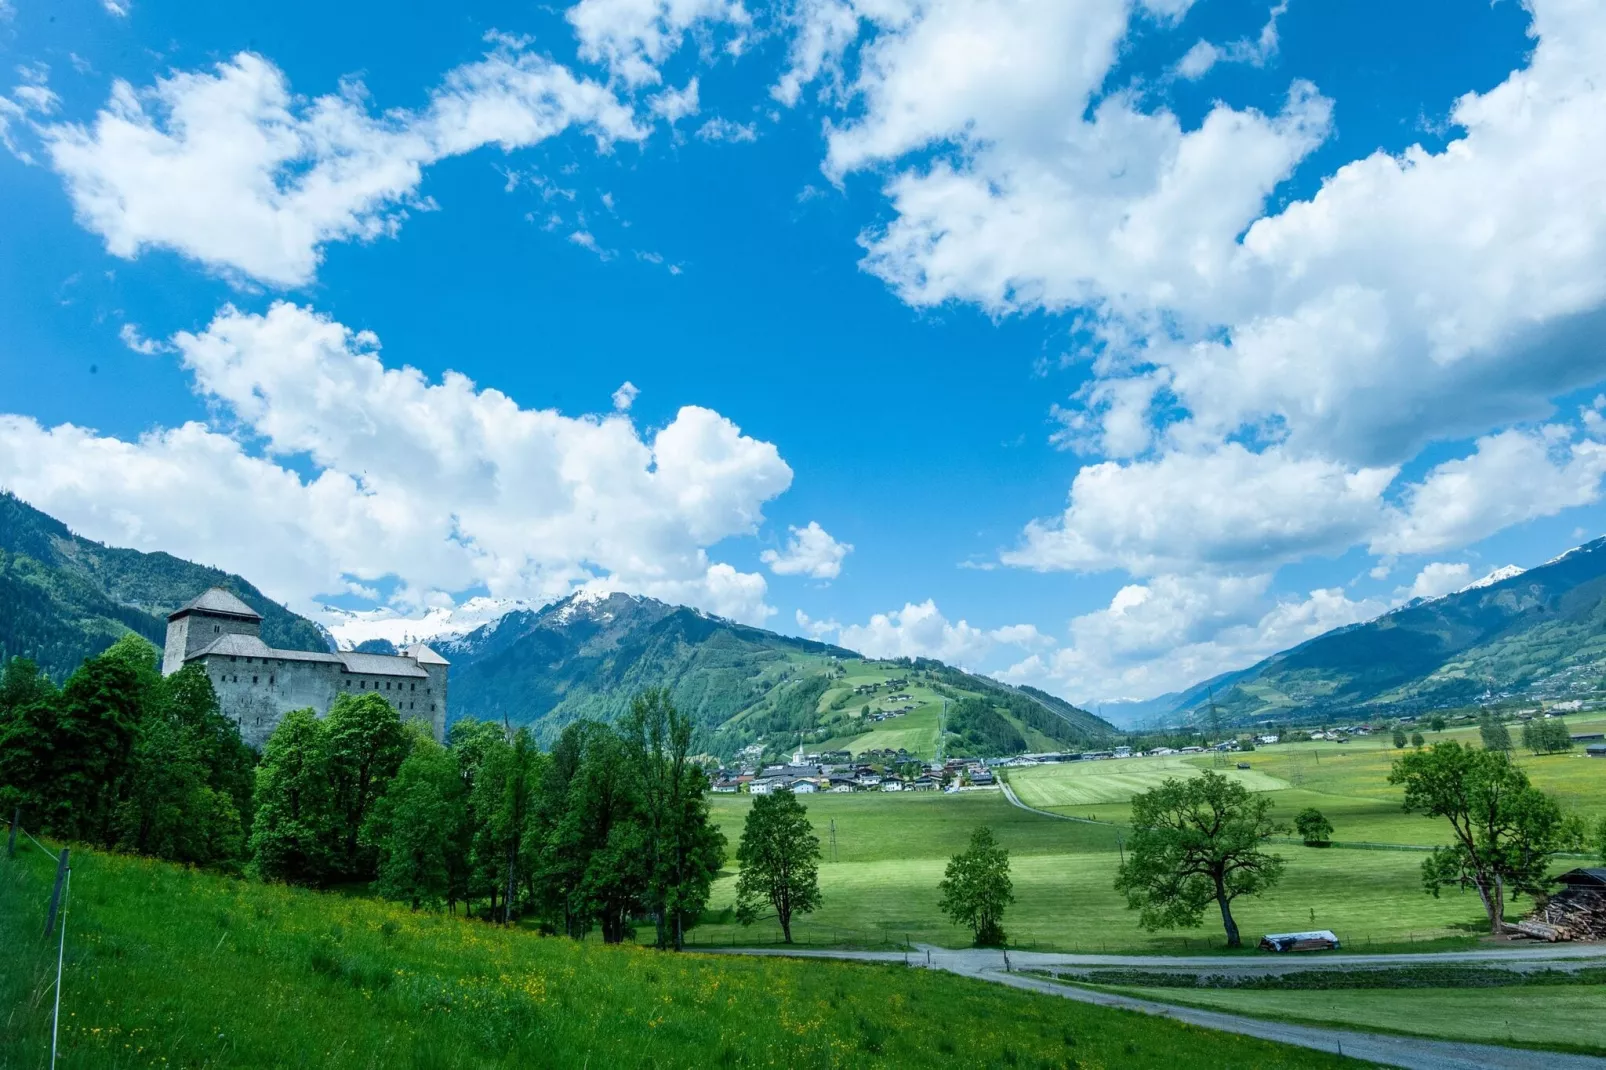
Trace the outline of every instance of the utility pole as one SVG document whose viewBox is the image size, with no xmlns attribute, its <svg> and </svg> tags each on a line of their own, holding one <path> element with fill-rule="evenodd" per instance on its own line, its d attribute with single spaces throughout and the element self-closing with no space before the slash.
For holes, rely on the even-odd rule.
<svg viewBox="0 0 1606 1070">
<path fill-rule="evenodd" d="M 832 861 L 835 862 L 838 860 L 837 853 L 837 839 L 835 822 L 833 817 L 830 823 L 830 837 Z"/>
<path fill-rule="evenodd" d="M 944 760 L 944 752 L 946 713 L 948 699 L 943 696 L 941 711 L 939 717 L 939 737 L 937 743 L 937 761 L 940 765 Z"/>
</svg>

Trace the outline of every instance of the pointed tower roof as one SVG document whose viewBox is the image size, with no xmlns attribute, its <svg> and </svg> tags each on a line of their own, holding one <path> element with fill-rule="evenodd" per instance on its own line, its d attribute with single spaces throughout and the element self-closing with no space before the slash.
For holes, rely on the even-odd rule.
<svg viewBox="0 0 1606 1070">
<path fill-rule="evenodd" d="M 449 662 L 427 645 L 420 643 L 408 647 L 403 650 L 403 654 L 421 665 L 448 665 Z"/>
<path fill-rule="evenodd" d="M 212 587 L 187 603 L 169 616 L 168 620 L 176 620 L 191 613 L 227 616 L 260 621 L 262 616 L 232 593 L 220 587 Z"/>
</svg>

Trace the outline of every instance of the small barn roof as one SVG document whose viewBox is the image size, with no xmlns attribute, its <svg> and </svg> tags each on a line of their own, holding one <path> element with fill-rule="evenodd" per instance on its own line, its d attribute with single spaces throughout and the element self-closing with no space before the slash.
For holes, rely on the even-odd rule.
<svg viewBox="0 0 1606 1070">
<path fill-rule="evenodd" d="M 229 616 L 252 620 L 262 620 L 262 616 L 235 595 L 220 587 L 211 587 L 182 606 L 169 616 L 168 620 L 175 620 L 193 612 Z"/>
<path fill-rule="evenodd" d="M 1606 888 L 1606 867 L 1577 868 L 1555 877 L 1557 883 L 1577 887 L 1599 887 Z"/>
</svg>

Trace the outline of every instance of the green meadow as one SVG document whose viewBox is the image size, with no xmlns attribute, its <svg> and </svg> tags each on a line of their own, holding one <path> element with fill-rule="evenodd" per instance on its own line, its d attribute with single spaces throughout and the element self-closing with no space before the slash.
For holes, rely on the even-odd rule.
<svg viewBox="0 0 1606 1070">
<path fill-rule="evenodd" d="M 822 846 L 822 908 L 793 922 L 795 939 L 809 945 L 900 946 L 908 942 L 963 946 L 969 934 L 949 923 L 937 909 L 938 886 L 949 857 L 963 848 L 972 828 L 986 823 L 1010 850 L 1015 899 L 1004 920 L 1012 945 L 1047 949 L 1158 954 L 1221 948 L 1219 924 L 1181 933 L 1146 933 L 1112 885 L 1122 849 L 1118 826 L 1046 818 L 1010 805 L 999 792 L 981 791 L 955 795 L 866 793 L 807 796 L 805 802 Z M 1437 899 L 1421 891 L 1418 851 L 1315 849 L 1280 843 L 1275 849 L 1289 862 L 1283 884 L 1264 898 L 1240 901 L 1233 907 L 1246 936 L 1318 926 L 1335 930 L 1352 950 L 1393 950 L 1472 943 L 1486 927 L 1475 895 L 1447 894 Z M 733 918 L 734 872 L 727 872 L 715 883 L 712 920 L 694 932 L 697 942 L 729 945 L 780 940 L 773 922 L 741 927 Z M 712 812 L 732 845 L 737 842 L 750 801 L 741 795 L 715 797 Z M 1105 808 L 1108 817 L 1126 817 L 1125 804 Z M 1513 917 L 1529 909 L 1521 900 L 1511 905 Z M 833 858 L 831 830 L 834 823 L 837 842 Z"/>
<path fill-rule="evenodd" d="M 61 1005 L 61 1066 L 75 1068 L 263 1066 L 336 1068 L 641 1067 L 1157 1067 L 1321 1068 L 1362 1065 L 1353 1061 L 898 965 L 819 962 L 671 953 L 546 937 L 379 902 L 220 877 L 147 860 L 75 851 Z M 14 862 L 0 857 L 0 943 L 7 949 L 0 985 L 0 1068 L 26 1070 L 48 1067 L 57 943 L 39 935 L 52 868 L 51 859 L 26 846 Z"/>
<path fill-rule="evenodd" d="M 1545 1048 L 1606 1055 L 1606 1034 L 1602 1030 L 1602 1010 L 1606 995 L 1599 984 L 1537 986 L 1279 991 L 1234 989 L 1112 988 L 1126 994 L 1160 1001 L 1292 1022 L 1516 1046 Z"/>
<path fill-rule="evenodd" d="M 1399 754 L 1386 735 L 1370 735 L 1342 744 L 1325 741 L 1269 745 L 1219 761 L 1213 755 L 1165 756 L 1031 767 L 1009 771 L 1009 782 L 1023 802 L 1055 813 L 1117 823 L 1127 821 L 1131 796 L 1171 776 L 1190 776 L 1207 769 L 1241 780 L 1251 790 L 1269 792 L 1277 819 L 1289 824 L 1298 811 L 1310 806 L 1322 811 L 1334 825 L 1333 839 L 1342 842 L 1429 846 L 1445 842 L 1449 829 L 1445 823 L 1402 812 L 1400 789 L 1387 784 L 1390 767 Z M 1586 758 L 1581 745 L 1569 754 L 1533 755 L 1519 749 L 1512 755 L 1536 786 L 1556 796 L 1564 808 L 1594 819 L 1606 814 L 1606 761 Z M 1437 733 L 1423 730 L 1428 744 L 1451 739 L 1477 746 L 1477 728 L 1467 727 Z M 1572 732 L 1606 731 L 1606 715 L 1568 720 Z"/>
</svg>

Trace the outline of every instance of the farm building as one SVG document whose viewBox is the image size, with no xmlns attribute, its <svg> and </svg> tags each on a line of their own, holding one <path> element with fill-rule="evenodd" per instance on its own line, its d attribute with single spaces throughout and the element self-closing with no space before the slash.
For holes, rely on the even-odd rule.
<svg viewBox="0 0 1606 1070">
<path fill-rule="evenodd" d="M 1586 756 L 1593 758 L 1606 758 L 1606 744 L 1592 744 L 1586 747 Z"/>
<path fill-rule="evenodd" d="M 1573 869 L 1554 878 L 1560 889 L 1516 927 L 1518 931 L 1532 937 L 1551 941 L 1581 939 L 1597 940 L 1606 938 L 1606 867 Z"/>
</svg>

